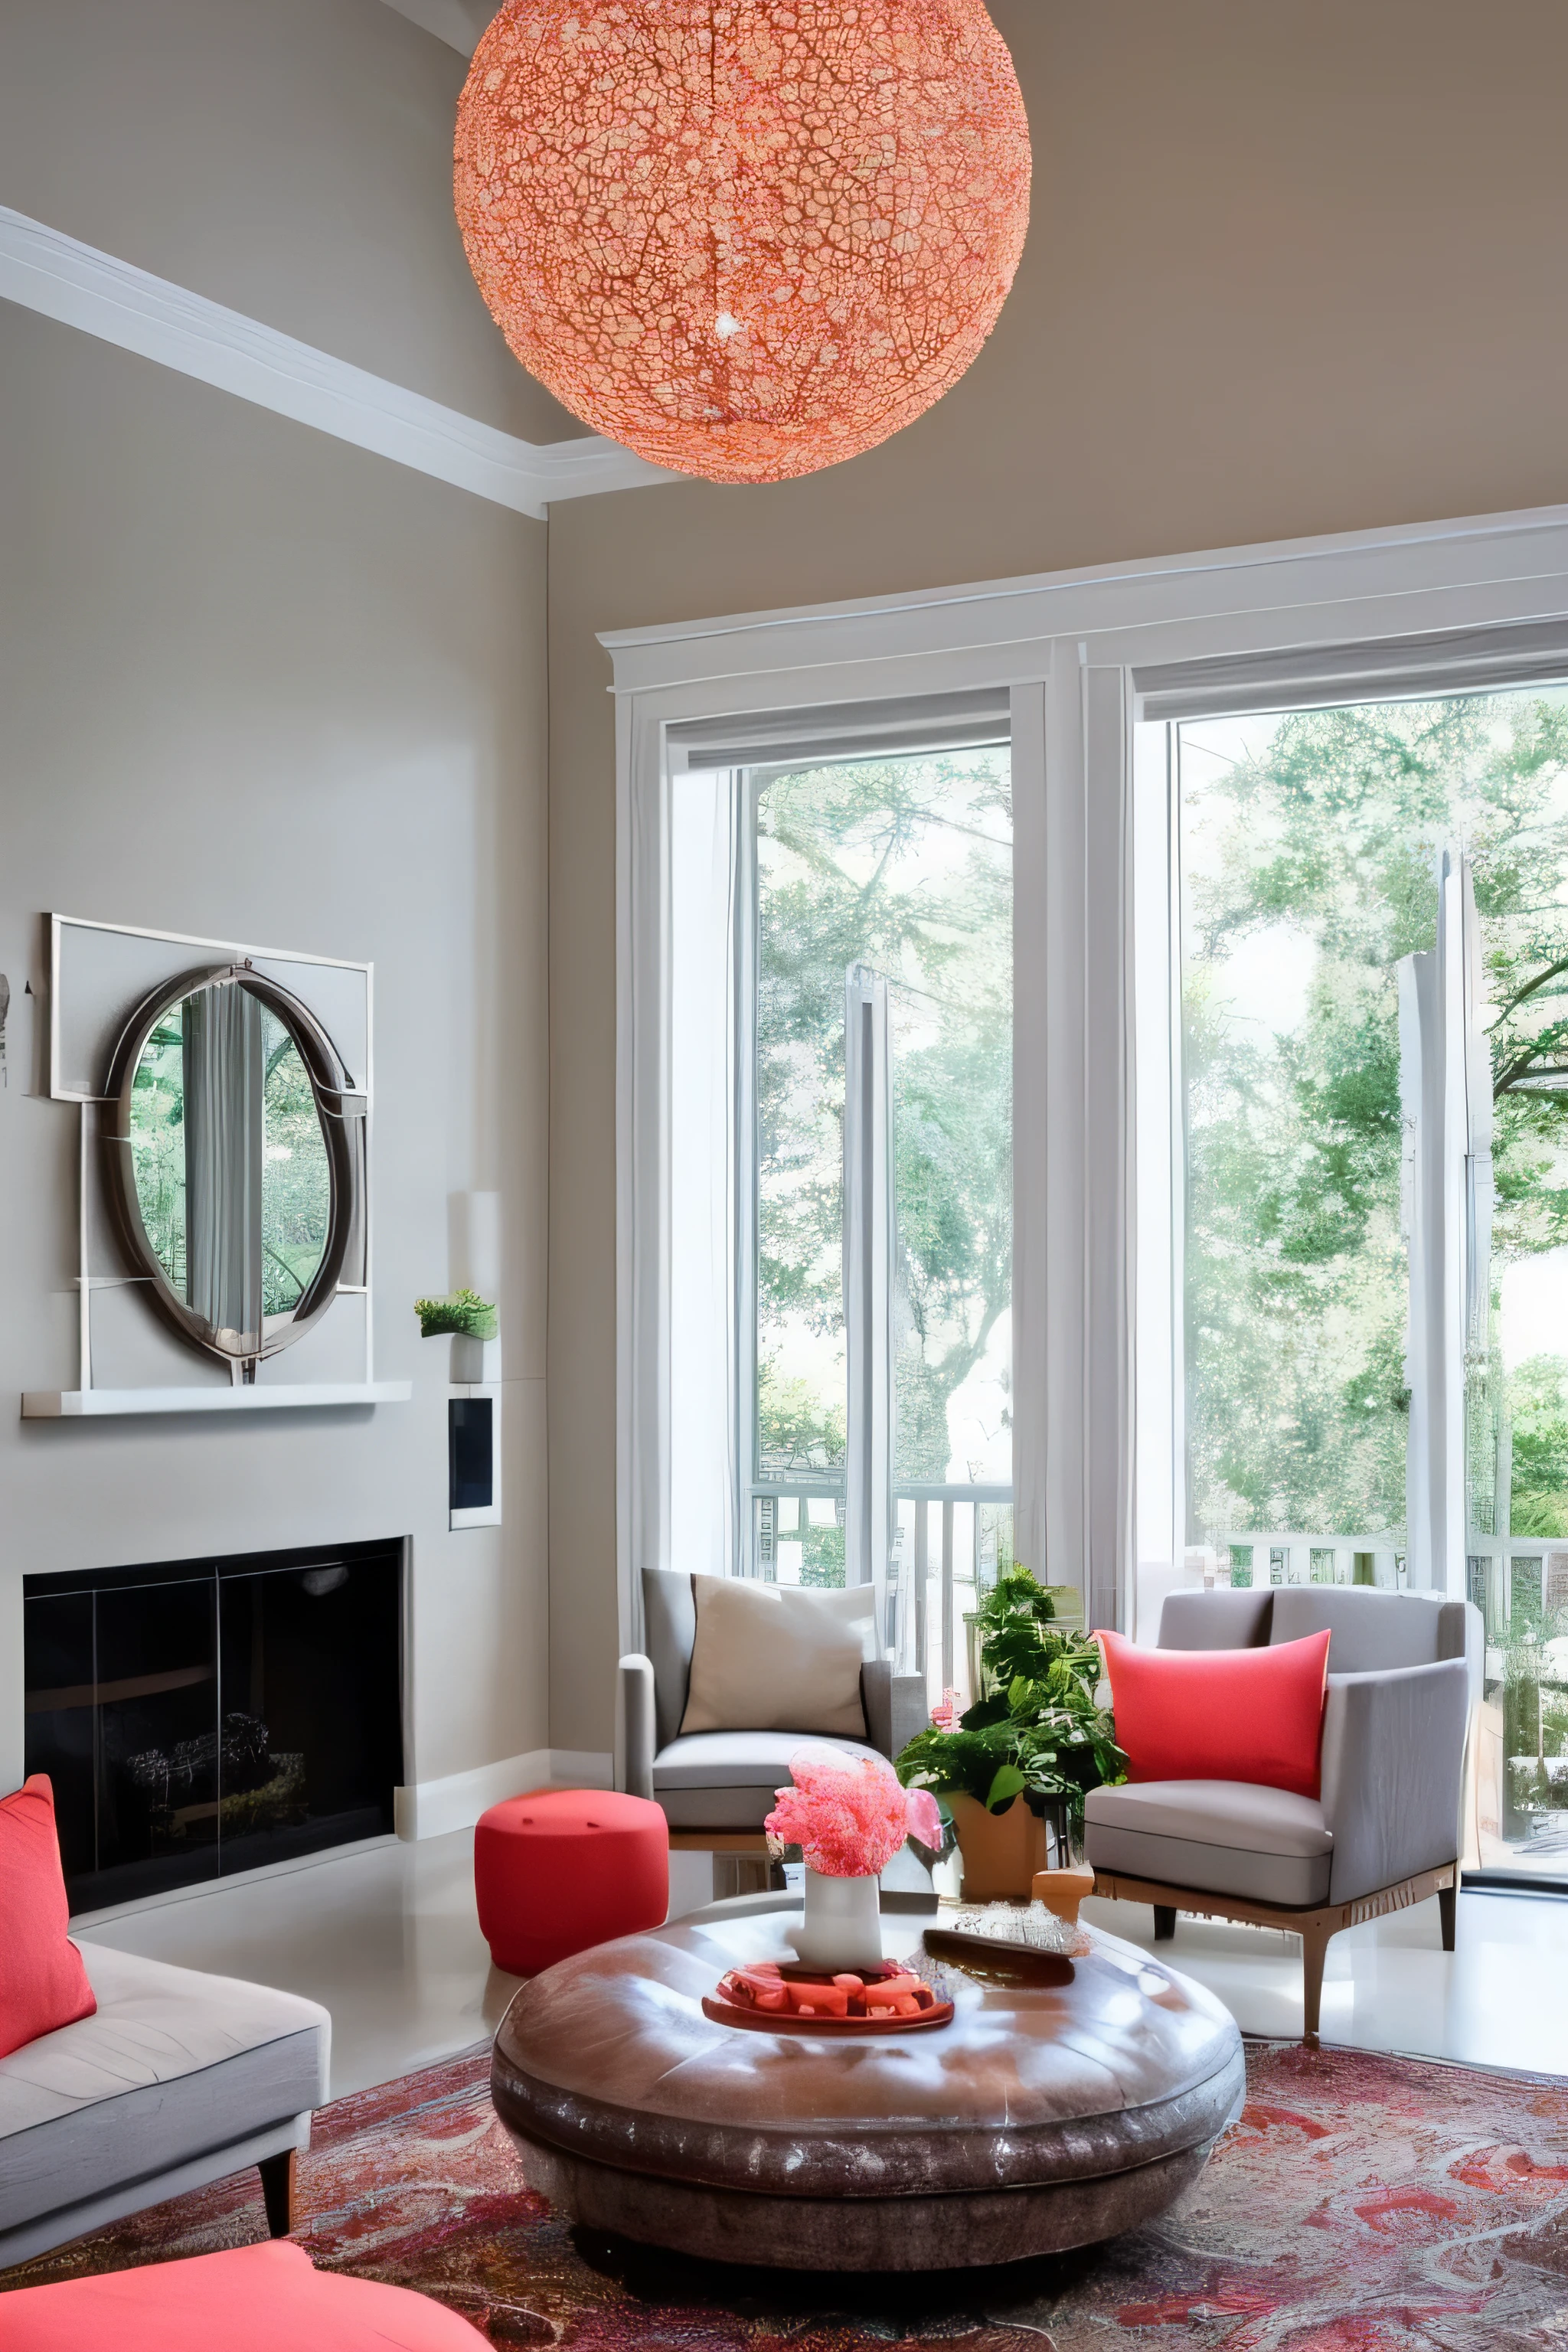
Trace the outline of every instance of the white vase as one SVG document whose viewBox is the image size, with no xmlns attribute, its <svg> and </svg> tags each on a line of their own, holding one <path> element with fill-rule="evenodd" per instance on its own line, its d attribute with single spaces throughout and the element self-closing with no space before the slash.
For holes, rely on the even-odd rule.
<svg viewBox="0 0 1568 2352">
<path fill-rule="evenodd" d="M 791 1937 L 802 1963 L 827 1973 L 850 1972 L 882 1961 L 879 1909 L 879 1878 L 875 1874 L 849 1877 L 822 1875 L 806 1866 L 805 1873 L 805 1913 L 803 1924 Z"/>
</svg>

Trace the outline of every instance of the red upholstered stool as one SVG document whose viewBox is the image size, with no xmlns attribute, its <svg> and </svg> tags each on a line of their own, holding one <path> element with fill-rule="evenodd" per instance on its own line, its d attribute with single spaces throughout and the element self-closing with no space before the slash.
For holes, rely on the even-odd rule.
<svg viewBox="0 0 1568 2352">
<path fill-rule="evenodd" d="M 282 2239 L 202 2256 L 16 2290 L 0 2297 L 0 2341 L 8 2352 L 487 2352 L 487 2340 L 467 2320 L 425 2295 L 375 2282 L 315 2271 L 302 2247 Z"/>
<path fill-rule="evenodd" d="M 479 1923 L 498 1969 L 529 1976 L 591 1946 L 664 1924 L 668 1906 L 668 1832 L 664 1811 L 654 1802 L 621 1793 L 542 1790 L 497 1804 L 481 1816 L 475 1833 L 474 1866 Z"/>
</svg>

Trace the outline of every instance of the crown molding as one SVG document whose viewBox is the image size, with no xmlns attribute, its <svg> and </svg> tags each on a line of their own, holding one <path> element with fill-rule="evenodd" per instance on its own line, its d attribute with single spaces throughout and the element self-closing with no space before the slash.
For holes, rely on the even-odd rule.
<svg viewBox="0 0 1568 2352">
<path fill-rule="evenodd" d="M 0 296 L 302 424 L 528 516 L 542 519 L 549 502 L 683 478 L 600 436 L 533 446 L 0 205 Z"/>
</svg>

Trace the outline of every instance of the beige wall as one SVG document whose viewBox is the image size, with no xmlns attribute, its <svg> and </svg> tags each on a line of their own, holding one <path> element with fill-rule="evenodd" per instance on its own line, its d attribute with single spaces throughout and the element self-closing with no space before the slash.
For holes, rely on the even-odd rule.
<svg viewBox="0 0 1568 2352">
<path fill-rule="evenodd" d="M 9 1078 L 0 1107 L 0 1785 L 14 1785 L 21 1760 L 21 1580 L 26 1573 L 413 1534 L 415 1750 L 407 1778 L 429 1780 L 545 1744 L 544 1399 L 545 1026 L 542 619 L 545 529 L 29 314 L 0 304 L 0 966 L 10 977 Z M 46 910 L 375 962 L 376 1072 L 374 1201 L 377 1375 L 414 1380 L 411 1404 L 221 1418 L 22 1423 L 20 1391 L 76 1385 L 76 1112 L 34 1093 L 42 912 Z M 449 1194 L 497 1188 L 504 1203 L 506 1524 L 452 1534 L 446 1526 L 447 1343 L 420 1341 L 412 1299 L 447 1286 Z"/>
<path fill-rule="evenodd" d="M 586 430 L 516 364 L 476 292 L 461 247 L 451 203 L 453 121 L 468 60 L 377 0 L 0 0 L 0 203 L 342 358 L 530 440 L 581 436 Z"/>
<path fill-rule="evenodd" d="M 1029 106 L 1036 163 L 1033 227 L 1011 300 L 979 362 L 941 405 L 880 450 L 804 481 L 765 488 L 664 488 L 557 506 L 550 521 L 552 1147 L 550 1409 L 552 1727 L 560 1745 L 606 1745 L 616 1634 L 614 1549 L 614 745 L 607 666 L 595 631 L 1568 499 L 1568 311 L 1563 286 L 1568 162 L 1560 119 L 1568 70 L 1568 7 L 1550 0 L 992 0 Z"/>
<path fill-rule="evenodd" d="M 411 1533 L 414 1542 L 413 1748 L 406 1777 L 430 1782 L 547 1743 L 544 1434 L 547 1053 L 544 527 L 0 301 L 0 966 L 13 983 L 0 1138 L 0 1788 L 21 1769 L 22 1578 L 28 1573 Z M 377 1373 L 415 1383 L 408 1405 L 222 1418 L 22 1423 L 20 1391 L 75 1386 L 76 1114 L 33 1093 L 40 913 L 46 910 L 374 961 L 377 1095 L 374 1171 Z M 0 200 L 369 366 L 516 429 L 529 397 L 467 274 L 451 221 L 448 155 L 460 57 L 374 0 L 0 0 Z M 448 1196 L 478 1188 L 503 1195 L 505 1526 L 452 1533 L 447 1527 L 447 1342 L 420 1342 L 412 1300 L 448 1283 Z"/>
</svg>

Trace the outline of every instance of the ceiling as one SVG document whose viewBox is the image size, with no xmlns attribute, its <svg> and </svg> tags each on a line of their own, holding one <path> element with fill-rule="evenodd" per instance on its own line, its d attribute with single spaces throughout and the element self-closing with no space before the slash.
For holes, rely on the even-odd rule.
<svg viewBox="0 0 1568 2352">
<path fill-rule="evenodd" d="M 387 5 L 468 58 L 471 56 L 479 37 L 495 13 L 498 0 L 385 0 Z"/>
</svg>

